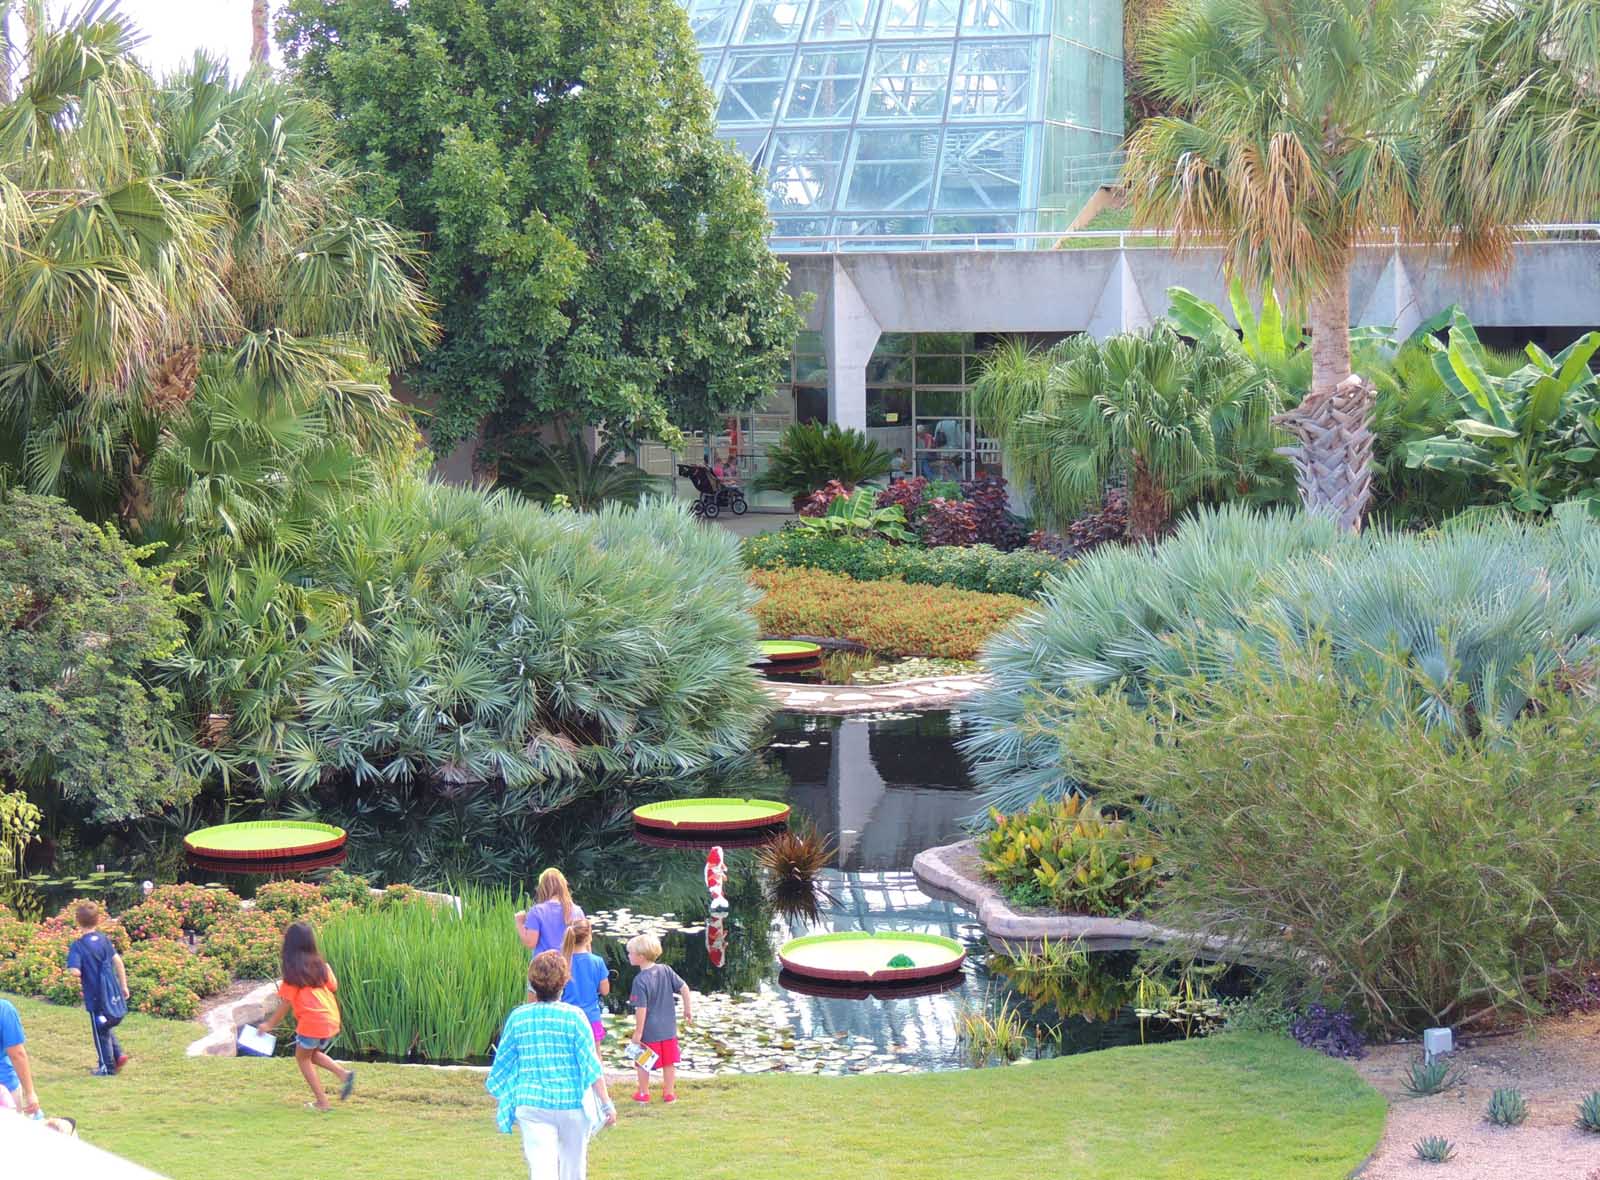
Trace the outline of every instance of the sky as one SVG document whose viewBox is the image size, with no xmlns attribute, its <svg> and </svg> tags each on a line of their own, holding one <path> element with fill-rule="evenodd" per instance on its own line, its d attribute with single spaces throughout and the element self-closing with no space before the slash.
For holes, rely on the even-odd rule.
<svg viewBox="0 0 1600 1180">
<path fill-rule="evenodd" d="M 120 0 L 119 8 L 147 37 L 137 53 L 158 76 L 188 61 L 197 49 L 205 48 L 215 55 L 225 57 L 235 72 L 242 71 L 249 66 L 251 0 Z M 78 10 L 81 0 L 47 0 L 53 17 Z M 279 64 L 275 48 L 273 62 Z M 271 5 L 274 15 L 279 5 Z"/>
</svg>

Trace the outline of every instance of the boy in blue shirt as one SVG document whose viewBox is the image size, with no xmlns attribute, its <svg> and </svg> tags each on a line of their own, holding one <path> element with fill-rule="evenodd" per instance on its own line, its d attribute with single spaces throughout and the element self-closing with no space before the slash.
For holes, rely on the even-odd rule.
<svg viewBox="0 0 1600 1180">
<path fill-rule="evenodd" d="M 14 1005 L 5 999 L 0 999 L 0 1089 L 11 1102 L 25 1114 L 36 1115 L 39 1111 L 39 1101 L 34 1091 L 30 1062 L 24 1045 L 25 1039 L 19 1015 Z"/>
<path fill-rule="evenodd" d="M 81 902 L 73 914 L 82 934 L 68 949 L 67 968 L 80 982 L 85 1006 L 90 1015 L 98 1062 L 94 1076 L 113 1076 L 128 1062 L 114 1033 L 116 1020 L 101 1010 L 106 983 L 105 972 L 113 972 L 125 1000 L 129 995 L 124 963 L 109 939 L 97 929 L 100 919 L 100 908 L 94 902 Z"/>
</svg>

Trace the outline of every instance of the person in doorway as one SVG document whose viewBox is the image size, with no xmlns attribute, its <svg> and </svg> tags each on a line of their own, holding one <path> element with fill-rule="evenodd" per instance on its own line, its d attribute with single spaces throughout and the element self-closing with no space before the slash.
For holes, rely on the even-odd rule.
<svg viewBox="0 0 1600 1180">
<path fill-rule="evenodd" d="M 537 883 L 535 904 L 525 911 L 516 913 L 517 928 L 523 945 L 534 955 L 547 951 L 560 951 L 563 945 L 566 929 L 575 921 L 584 917 L 584 912 L 572 899 L 568 882 L 559 869 L 552 867 L 542 871 Z"/>
<path fill-rule="evenodd" d="M 901 482 L 905 479 L 905 457 L 903 448 L 896 448 L 891 459 L 890 484 Z"/>
<path fill-rule="evenodd" d="M 30 1060 L 25 1045 L 25 1036 L 17 1009 L 10 1001 L 0 998 L 0 1092 L 6 1104 L 29 1116 L 37 1115 L 41 1107 L 34 1089 Z"/>
<path fill-rule="evenodd" d="M 585 1090 L 592 1093 L 601 1121 L 608 1127 L 617 1122 L 590 1026 L 582 1011 L 560 1000 L 568 979 L 567 965 L 560 951 L 548 950 L 533 956 L 526 977 L 534 1000 L 513 1010 L 505 1021 L 485 1087 L 497 1102 L 497 1126 L 504 1134 L 520 1127 L 531 1180 L 585 1180 L 591 1118 L 584 1108 Z"/>
<path fill-rule="evenodd" d="M 126 1011 L 126 1002 L 130 995 L 124 963 L 111 941 L 98 929 L 102 913 L 97 903 L 85 901 L 78 904 L 74 912 L 74 919 L 81 933 L 68 949 L 67 968 L 80 985 L 85 1007 L 90 1017 L 97 1058 L 94 1076 L 113 1076 L 129 1062 L 115 1035 L 115 1028 Z M 120 991 L 123 1003 L 119 1010 L 110 1010 L 116 999 L 110 991 L 114 988 Z"/>
</svg>

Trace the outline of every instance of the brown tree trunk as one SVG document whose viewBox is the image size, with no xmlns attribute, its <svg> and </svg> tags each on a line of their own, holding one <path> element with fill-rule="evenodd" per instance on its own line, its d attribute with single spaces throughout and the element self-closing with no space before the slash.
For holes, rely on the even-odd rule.
<svg viewBox="0 0 1600 1180">
<path fill-rule="evenodd" d="M 1313 372 L 1312 389 L 1294 410 L 1275 416 L 1272 422 L 1295 436 L 1299 445 L 1279 449 L 1293 460 L 1302 502 L 1307 511 L 1328 516 L 1350 531 L 1359 531 L 1371 497 L 1371 471 L 1374 442 L 1372 421 L 1376 392 L 1371 384 L 1352 374 L 1349 340 L 1349 255 L 1344 268 L 1310 300 Z"/>
<path fill-rule="evenodd" d="M 268 33 L 268 0 L 252 0 L 251 18 L 252 22 L 252 38 L 251 59 L 253 64 L 268 65 L 270 45 Z"/>
<path fill-rule="evenodd" d="M 1171 497 L 1159 479 L 1150 472 L 1142 457 L 1136 456 L 1130 481 L 1128 516 L 1128 534 L 1133 541 L 1154 541 L 1162 535 L 1171 517 Z"/>
<path fill-rule="evenodd" d="M 9 28 L 10 12 L 10 0 L 0 0 L 0 103 L 10 101 L 12 91 L 12 56 L 13 46 Z"/>
</svg>

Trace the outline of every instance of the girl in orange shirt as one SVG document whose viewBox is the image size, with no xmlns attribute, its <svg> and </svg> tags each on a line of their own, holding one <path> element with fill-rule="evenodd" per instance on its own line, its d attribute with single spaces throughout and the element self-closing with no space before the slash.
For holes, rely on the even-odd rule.
<svg viewBox="0 0 1600 1180">
<path fill-rule="evenodd" d="M 295 1058 L 315 1100 L 308 1108 L 324 1112 L 331 1108 L 316 1070 L 320 1067 L 340 1079 L 340 1101 L 347 1099 L 354 1088 L 355 1073 L 333 1061 L 326 1053 L 340 1030 L 340 1013 L 335 994 L 338 984 L 334 973 L 318 952 L 311 926 L 296 921 L 285 930 L 281 961 L 283 978 L 278 987 L 279 1007 L 259 1028 L 264 1032 L 271 1031 L 292 1009 L 295 1019 Z"/>
</svg>

